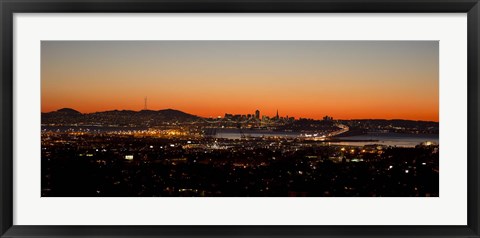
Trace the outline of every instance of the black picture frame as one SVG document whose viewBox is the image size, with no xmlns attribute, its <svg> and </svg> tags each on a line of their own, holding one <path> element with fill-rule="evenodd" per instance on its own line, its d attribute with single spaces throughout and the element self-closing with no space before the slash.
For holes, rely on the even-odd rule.
<svg viewBox="0 0 480 238">
<path fill-rule="evenodd" d="M 1 97 L 0 112 L 1 116 L 0 139 L 0 167 L 0 208 L 1 214 L 0 231 L 1 237 L 153 237 L 211 237 L 215 236 L 256 237 L 289 237 L 312 236 L 333 237 L 370 236 L 415 237 L 419 236 L 444 237 L 480 237 L 479 228 L 479 144 L 478 137 L 480 133 L 479 125 L 479 37 L 480 5 L 478 0 L 316 0 L 232 0 L 228 1 L 210 0 L 89 0 L 0 0 L 1 14 L 1 60 L 0 69 L 2 77 L 0 87 Z M 13 13 L 89 13 L 87 12 L 108 13 L 144 12 L 177 13 L 183 12 L 222 13 L 283 13 L 287 12 L 302 13 L 331 12 L 354 13 L 398 13 L 419 12 L 438 13 L 463 12 L 468 14 L 468 158 L 468 225 L 464 226 L 23 226 L 13 225 L 13 137 L 13 81 Z"/>
</svg>

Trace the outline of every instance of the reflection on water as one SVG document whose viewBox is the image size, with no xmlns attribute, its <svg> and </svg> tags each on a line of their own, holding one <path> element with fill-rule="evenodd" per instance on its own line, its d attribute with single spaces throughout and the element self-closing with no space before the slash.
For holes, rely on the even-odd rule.
<svg viewBox="0 0 480 238">
<path fill-rule="evenodd" d="M 437 144 L 438 144 L 438 139 L 422 138 L 410 138 L 392 139 L 382 138 L 378 138 L 376 139 L 372 139 L 372 141 L 348 141 L 332 142 L 329 144 L 336 145 L 357 146 L 361 146 L 375 144 L 379 144 L 388 146 L 407 147 L 414 147 L 419 144 L 425 142 L 433 142 Z"/>
<path fill-rule="evenodd" d="M 358 136 L 338 137 L 338 139 L 343 141 L 335 142 L 331 142 L 331 144 L 337 145 L 358 146 L 362 146 L 370 144 L 380 144 L 388 146 L 407 147 L 414 147 L 420 143 L 429 141 L 434 143 L 439 144 L 439 135 L 419 135 L 397 134 L 392 134 L 376 135 L 364 135 Z"/>
<path fill-rule="evenodd" d="M 439 135 L 419 135 L 403 134 L 387 133 L 385 134 L 374 134 L 357 136 L 337 137 L 333 140 L 338 140 L 336 141 L 327 142 L 332 145 L 361 146 L 375 144 L 379 144 L 388 146 L 407 147 L 413 147 L 427 141 L 437 144 L 439 143 Z M 290 132 L 261 131 L 257 130 L 255 131 L 232 129 L 217 130 L 213 137 L 219 138 L 232 139 L 241 139 L 242 137 L 289 137 L 289 138 L 302 136 L 300 133 Z"/>
</svg>

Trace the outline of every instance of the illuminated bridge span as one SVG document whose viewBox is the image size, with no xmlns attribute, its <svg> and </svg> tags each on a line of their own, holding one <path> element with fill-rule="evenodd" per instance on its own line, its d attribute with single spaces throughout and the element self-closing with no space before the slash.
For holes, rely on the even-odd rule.
<svg viewBox="0 0 480 238">
<path fill-rule="evenodd" d="M 331 137 L 336 136 L 344 133 L 348 131 L 349 131 L 349 127 L 345 125 L 341 124 L 338 124 L 334 125 L 341 129 L 338 130 L 330 133 L 326 136 Z"/>
<path fill-rule="evenodd" d="M 337 123 L 337 124 L 334 125 L 339 128 L 338 130 L 331 132 L 327 133 L 315 132 L 302 134 L 302 136 L 317 139 L 315 138 L 325 139 L 325 138 L 337 136 L 348 131 L 349 131 L 349 127 L 345 125 Z"/>
</svg>

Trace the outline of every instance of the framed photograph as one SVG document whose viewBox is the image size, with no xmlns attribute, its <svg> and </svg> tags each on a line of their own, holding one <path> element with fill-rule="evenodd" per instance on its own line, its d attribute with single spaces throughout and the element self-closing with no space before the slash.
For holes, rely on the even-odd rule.
<svg viewBox="0 0 480 238">
<path fill-rule="evenodd" d="M 2 1 L 1 6 L 1 157 L 1 237 L 114 237 L 118 236 L 193 237 L 221 236 L 264 237 L 442 236 L 455 237 L 479 237 L 478 91 L 479 4 L 477 0 L 455 1 L 284 1 L 182 1 L 43 1 Z"/>
</svg>

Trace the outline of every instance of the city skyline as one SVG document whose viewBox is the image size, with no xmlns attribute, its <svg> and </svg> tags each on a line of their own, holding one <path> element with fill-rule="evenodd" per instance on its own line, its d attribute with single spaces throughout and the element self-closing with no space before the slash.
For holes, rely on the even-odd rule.
<svg viewBox="0 0 480 238">
<path fill-rule="evenodd" d="M 252 118 L 256 116 L 257 110 L 259 114 L 259 119 L 262 119 L 263 117 L 267 117 L 271 119 L 276 117 L 283 118 L 305 119 L 324 120 L 327 116 L 331 120 L 409 120 L 411 119 L 394 118 L 390 119 L 380 118 L 351 118 L 347 119 L 341 118 L 335 118 L 331 116 L 327 113 L 320 118 L 297 117 L 294 115 L 286 115 L 282 114 L 279 110 L 272 114 L 268 114 L 264 113 L 258 108 L 252 111 L 248 112 L 238 113 L 234 113 L 226 112 L 221 115 L 214 117 L 205 117 L 189 113 L 189 112 L 182 111 L 172 108 L 155 109 L 145 108 L 136 110 L 128 109 L 114 109 L 102 111 L 88 112 L 82 112 L 77 110 L 74 108 L 63 107 L 65 108 L 60 108 L 56 110 L 41 113 L 51 113 L 65 109 L 71 109 L 83 114 L 90 114 L 106 112 L 117 111 L 130 111 L 134 112 L 149 111 L 160 111 L 173 110 L 178 111 L 195 116 L 198 116 L 204 118 L 225 118 L 227 115 L 232 116 L 246 116 L 250 115 Z M 410 120 L 413 121 L 437 122 L 439 121 L 419 120 Z"/>
<path fill-rule="evenodd" d="M 438 42 L 427 41 L 214 41 L 60 41 L 42 41 L 42 112 L 49 112 L 64 108 L 72 108 L 83 113 L 89 113 L 112 110 L 145 110 L 143 99 L 148 96 L 148 110 L 174 109 L 202 117 L 223 117 L 225 113 L 238 114 L 254 114 L 258 108 L 263 115 L 274 116 L 277 110 L 286 117 L 321 119 L 326 115 L 339 119 L 403 119 L 408 120 L 439 121 L 438 76 Z"/>
</svg>

